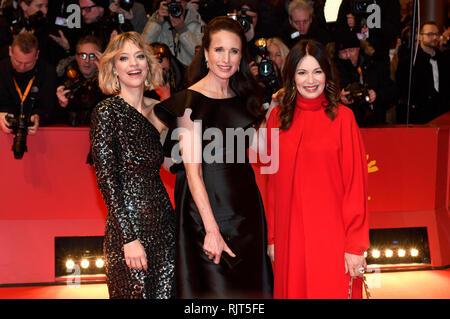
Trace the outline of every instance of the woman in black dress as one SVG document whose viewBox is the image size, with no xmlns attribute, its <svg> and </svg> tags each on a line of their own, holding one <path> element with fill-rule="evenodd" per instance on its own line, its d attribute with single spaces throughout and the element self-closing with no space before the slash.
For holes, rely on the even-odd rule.
<svg viewBox="0 0 450 319">
<path fill-rule="evenodd" d="M 226 135 L 229 129 L 251 129 L 258 126 L 264 117 L 259 86 L 251 75 L 248 64 L 249 60 L 244 32 L 239 23 L 227 17 L 219 17 L 212 20 L 205 29 L 201 49 L 188 69 L 191 87 L 176 94 L 171 98 L 155 106 L 155 113 L 170 129 L 179 128 L 166 138 L 173 142 L 172 136 L 179 132 L 180 148 L 184 165 L 178 165 L 175 193 L 177 217 L 176 289 L 178 298 L 272 298 L 272 270 L 270 260 L 266 253 L 266 230 L 264 209 L 253 171 L 246 154 L 250 141 Z M 175 149 L 168 147 L 166 151 L 171 152 Z M 201 122 L 201 130 L 196 129 Z"/>
<path fill-rule="evenodd" d="M 99 103 L 93 111 L 90 135 L 92 146 L 92 153 L 98 185 L 102 193 L 108 209 L 104 241 L 104 251 L 106 259 L 106 276 L 110 298 L 173 298 L 174 253 L 175 241 L 175 217 L 172 206 L 159 174 L 163 156 L 160 134 L 164 127 L 153 113 L 154 100 L 144 99 L 144 90 L 161 83 L 162 75 L 160 66 L 151 54 L 147 45 L 140 35 L 134 32 L 128 32 L 119 35 L 110 42 L 99 63 L 99 86 L 105 94 L 112 96 Z"/>
</svg>

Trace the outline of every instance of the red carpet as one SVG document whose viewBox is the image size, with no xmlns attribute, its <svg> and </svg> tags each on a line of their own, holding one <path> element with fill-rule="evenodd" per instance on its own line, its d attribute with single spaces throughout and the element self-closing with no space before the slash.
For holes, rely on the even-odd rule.
<svg viewBox="0 0 450 319">
<path fill-rule="evenodd" d="M 450 269 L 445 270 L 415 271 L 367 274 L 367 280 L 372 299 L 450 299 Z M 66 285 L 30 287 L 16 287 L 0 288 L 0 299 L 101 299 L 108 298 L 108 293 L 106 284 L 84 284 L 77 287 L 75 286 L 71 287 Z"/>
</svg>

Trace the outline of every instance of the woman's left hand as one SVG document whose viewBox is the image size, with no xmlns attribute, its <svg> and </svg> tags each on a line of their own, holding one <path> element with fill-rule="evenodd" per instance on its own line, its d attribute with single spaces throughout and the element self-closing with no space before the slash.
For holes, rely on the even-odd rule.
<svg viewBox="0 0 450 319">
<path fill-rule="evenodd" d="M 345 265 L 345 274 L 350 273 L 351 278 L 352 277 L 357 277 L 362 276 L 364 272 L 363 272 L 366 268 L 367 264 L 365 259 L 364 256 L 351 254 L 349 253 L 344 253 Z"/>
</svg>

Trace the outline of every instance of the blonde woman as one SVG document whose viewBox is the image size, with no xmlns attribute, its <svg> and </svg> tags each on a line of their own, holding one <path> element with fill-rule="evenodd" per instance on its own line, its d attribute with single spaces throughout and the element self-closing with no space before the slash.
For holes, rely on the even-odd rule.
<svg viewBox="0 0 450 319">
<path fill-rule="evenodd" d="M 281 71 L 284 65 L 286 58 L 289 53 L 289 49 L 280 38 L 275 37 L 267 40 L 267 49 L 269 54 L 269 58 L 277 65 L 279 71 L 280 70 Z"/>
<path fill-rule="evenodd" d="M 93 112 L 90 135 L 91 139 L 93 160 L 98 184 L 108 209 L 104 241 L 104 252 L 106 260 L 106 276 L 110 298 L 171 298 L 173 294 L 174 250 L 174 228 L 175 224 L 173 208 L 159 175 L 160 168 L 163 161 L 163 154 L 160 138 L 163 127 L 153 112 L 154 100 L 144 99 L 143 93 L 147 88 L 160 86 L 162 75 L 161 68 L 142 37 L 137 32 L 128 32 L 119 35 L 110 42 L 99 63 L 99 86 L 105 95 L 112 95 L 98 104 Z"/>
</svg>

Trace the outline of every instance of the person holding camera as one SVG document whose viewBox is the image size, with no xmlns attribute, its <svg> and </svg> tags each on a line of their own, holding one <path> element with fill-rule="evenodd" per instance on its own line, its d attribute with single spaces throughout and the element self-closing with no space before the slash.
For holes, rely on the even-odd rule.
<svg viewBox="0 0 450 319">
<path fill-rule="evenodd" d="M 107 46 L 108 42 L 118 34 L 125 32 L 135 30 L 129 19 L 132 16 L 125 14 L 117 9 L 118 13 L 112 12 L 109 10 L 110 4 L 109 0 L 79 0 L 79 4 L 82 16 L 82 26 L 76 38 L 77 40 L 83 36 L 91 34 L 103 40 L 104 42 L 101 49 L 103 49 Z M 113 8 L 117 8 L 114 5 Z"/>
<path fill-rule="evenodd" d="M 199 13 L 185 0 L 177 0 L 165 1 L 160 1 L 159 9 L 151 16 L 146 25 L 142 34 L 148 43 L 160 42 L 167 45 L 177 60 L 187 67 L 191 62 L 194 57 L 196 46 L 200 45 L 203 33 L 204 23 Z"/>
<path fill-rule="evenodd" d="M 98 86 L 97 72 L 98 70 L 98 62 L 101 57 L 101 40 L 93 36 L 89 35 L 80 39 L 77 44 L 75 57 L 69 60 L 70 62 L 64 70 L 64 75 L 60 81 L 63 84 L 57 87 L 56 92 L 59 104 L 64 110 L 64 121 L 73 126 L 90 126 L 90 116 L 92 110 L 98 102 L 105 98 Z"/>
<path fill-rule="evenodd" d="M 40 58 L 45 60 L 52 65 L 56 66 L 59 60 L 67 56 L 68 44 L 66 39 L 59 41 L 54 40 L 62 35 L 56 29 L 55 25 L 50 22 L 47 16 L 48 10 L 48 0 L 19 0 L 17 8 L 9 7 L 0 18 L 0 58 L 4 58 L 8 56 L 8 48 L 11 44 L 14 36 L 23 32 L 30 32 L 37 37 L 40 50 Z"/>
<path fill-rule="evenodd" d="M 53 110 L 55 103 L 56 74 L 54 68 L 44 61 L 39 58 L 39 49 L 37 37 L 26 31 L 15 36 L 12 44 L 9 49 L 10 57 L 0 61 L 0 69 L 3 72 L 0 78 L 0 128 L 5 133 L 14 133 L 14 127 L 7 120 L 7 114 L 12 115 L 16 120 L 23 117 L 28 124 L 28 133 L 32 134 L 36 133 L 39 125 L 48 124 L 50 119 L 50 111 Z"/>
<path fill-rule="evenodd" d="M 367 126 L 381 124 L 385 124 L 386 120 L 386 110 L 394 100 L 396 93 L 396 87 L 390 77 L 388 70 L 384 67 L 383 63 L 376 60 L 361 50 L 360 42 L 357 37 L 356 32 L 349 31 L 348 29 L 337 30 L 335 38 L 336 58 L 336 66 L 340 77 L 341 93 L 341 102 L 352 109 L 355 115 L 358 125 L 363 126 Z"/>
<path fill-rule="evenodd" d="M 396 41 L 401 32 L 401 23 L 400 4 L 398 0 L 343 0 L 340 6 L 336 23 L 339 28 L 347 28 L 355 32 L 360 40 L 367 40 L 370 45 L 374 48 L 375 52 L 373 58 L 384 63 L 387 69 L 390 61 L 389 54 L 389 49 L 395 46 Z M 369 28 L 366 20 L 373 11 L 367 12 L 367 7 L 373 4 L 377 5 L 380 13 L 380 27 Z"/>
</svg>

